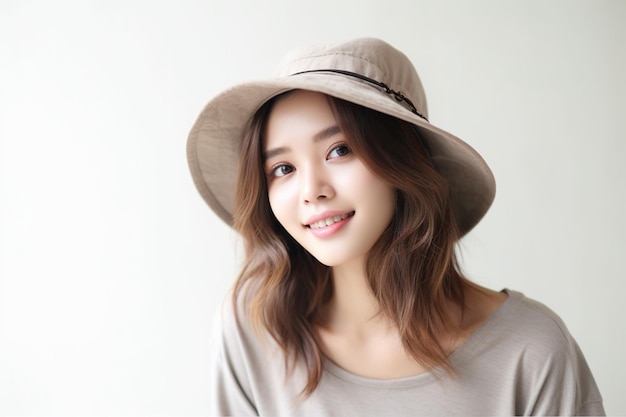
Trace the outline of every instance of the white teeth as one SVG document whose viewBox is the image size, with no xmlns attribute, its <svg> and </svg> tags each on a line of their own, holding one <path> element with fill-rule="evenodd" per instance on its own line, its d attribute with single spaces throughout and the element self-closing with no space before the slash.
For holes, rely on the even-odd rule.
<svg viewBox="0 0 626 417">
<path fill-rule="evenodd" d="M 340 216 L 329 217 L 329 218 L 312 223 L 309 226 L 310 228 L 315 229 L 327 226 L 329 226 L 350 216 L 352 213 L 348 214 L 344 214 Z"/>
</svg>

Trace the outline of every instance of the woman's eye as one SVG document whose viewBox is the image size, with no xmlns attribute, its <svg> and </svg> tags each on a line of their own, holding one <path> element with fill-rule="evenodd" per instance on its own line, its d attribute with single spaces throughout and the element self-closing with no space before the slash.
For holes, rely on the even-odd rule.
<svg viewBox="0 0 626 417">
<path fill-rule="evenodd" d="M 328 156 L 328 159 L 336 158 L 345 156 L 351 153 L 351 150 L 347 145 L 343 144 L 333 148 L 330 152 Z"/>
<path fill-rule="evenodd" d="M 274 167 L 271 172 L 272 177 L 282 177 L 286 175 L 287 175 L 293 171 L 293 167 L 292 167 L 288 165 L 281 165 Z"/>
</svg>

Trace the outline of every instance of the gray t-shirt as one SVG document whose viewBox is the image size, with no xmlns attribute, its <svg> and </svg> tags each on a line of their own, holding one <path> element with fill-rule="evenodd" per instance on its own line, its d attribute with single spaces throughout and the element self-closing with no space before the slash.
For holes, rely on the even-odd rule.
<svg viewBox="0 0 626 417">
<path fill-rule="evenodd" d="M 306 382 L 306 370 L 299 366 L 289 377 L 285 371 L 284 357 L 271 338 L 259 339 L 241 313 L 240 322 L 235 319 L 231 303 L 225 303 L 220 324 L 216 328 L 211 376 L 211 415 L 324 416 L 328 415 L 345 416 L 493 415 L 604 415 L 602 398 L 582 353 L 560 318 L 548 308 L 518 292 L 505 290 L 509 297 L 450 357 L 457 375 L 435 371 L 412 377 L 389 380 L 370 379 L 354 375 L 326 359 L 320 384 L 309 398 L 298 396 Z"/>
</svg>

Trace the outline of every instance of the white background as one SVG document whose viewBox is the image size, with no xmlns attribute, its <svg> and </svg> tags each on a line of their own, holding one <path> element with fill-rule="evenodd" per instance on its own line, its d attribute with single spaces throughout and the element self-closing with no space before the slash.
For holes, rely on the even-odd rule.
<svg viewBox="0 0 626 417">
<path fill-rule="evenodd" d="M 186 135 L 207 99 L 233 83 L 269 76 L 282 54 L 296 45 L 364 36 L 382 37 L 412 57 L 428 93 L 431 121 L 471 142 L 489 162 L 498 180 L 498 196 L 488 216 L 463 242 L 463 266 L 473 280 L 493 288 L 511 287 L 547 304 L 562 317 L 581 346 L 596 377 L 609 414 L 626 414 L 624 387 L 626 341 L 624 297 L 626 178 L 626 2 L 621 0 L 429 1 L 401 0 L 229 1 L 198 0 L 52 1 L 2 0 L 0 4 L 0 272 L 0 415 L 202 415 L 207 413 L 208 344 L 215 307 L 237 273 L 237 237 L 206 207 L 193 186 L 186 164 Z"/>
</svg>

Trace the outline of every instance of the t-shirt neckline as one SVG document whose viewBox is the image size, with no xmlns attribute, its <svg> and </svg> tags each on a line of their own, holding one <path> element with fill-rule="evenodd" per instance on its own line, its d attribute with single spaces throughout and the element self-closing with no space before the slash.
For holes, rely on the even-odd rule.
<svg viewBox="0 0 626 417">
<path fill-rule="evenodd" d="M 346 382 L 357 385 L 373 388 L 392 388 L 413 387 L 428 384 L 446 376 L 445 370 L 438 368 L 417 375 L 400 378 L 388 379 L 379 379 L 364 377 L 350 372 L 339 366 L 327 357 L 323 357 L 325 372 Z M 492 313 L 487 318 L 450 356 L 450 362 L 456 368 L 463 362 L 471 357 L 477 345 L 484 343 L 485 336 L 489 334 L 494 326 L 505 317 L 511 306 L 517 303 L 523 294 L 505 288 L 501 291 L 507 294 L 508 298 Z"/>
</svg>

